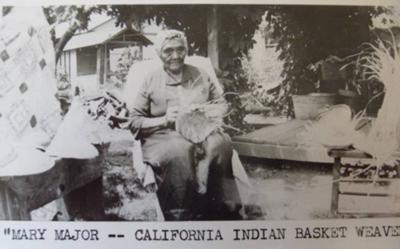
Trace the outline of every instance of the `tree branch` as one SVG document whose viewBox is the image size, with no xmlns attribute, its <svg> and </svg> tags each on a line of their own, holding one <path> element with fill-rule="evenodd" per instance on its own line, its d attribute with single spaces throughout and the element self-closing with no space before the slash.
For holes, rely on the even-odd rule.
<svg viewBox="0 0 400 249">
<path fill-rule="evenodd" d="M 64 48 L 69 40 L 72 38 L 75 33 L 79 28 L 79 24 L 75 23 L 73 25 L 69 27 L 69 28 L 60 39 L 57 43 L 55 47 L 55 49 L 56 63 L 57 63 L 61 56 Z"/>
</svg>

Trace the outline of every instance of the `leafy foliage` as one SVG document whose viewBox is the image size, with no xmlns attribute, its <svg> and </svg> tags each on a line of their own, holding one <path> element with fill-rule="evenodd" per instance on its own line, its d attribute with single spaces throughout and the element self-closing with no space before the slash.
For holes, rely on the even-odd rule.
<svg viewBox="0 0 400 249">
<path fill-rule="evenodd" d="M 228 115 L 224 119 L 225 123 L 229 124 L 235 127 L 240 129 L 242 132 L 246 128 L 243 123 L 243 120 L 246 113 L 245 110 L 245 106 L 242 105 L 242 101 L 240 97 L 240 93 L 248 91 L 247 81 L 241 74 L 237 73 L 233 73 L 226 71 L 221 74 L 219 79 L 224 88 L 226 94 L 225 98 L 229 104 L 229 111 Z M 234 130 L 228 130 L 228 132 L 231 136 L 237 132 Z"/>
<path fill-rule="evenodd" d="M 342 57 L 355 53 L 360 45 L 365 42 L 369 42 L 372 38 L 370 34 L 369 28 L 371 24 L 371 17 L 383 10 L 372 7 L 338 6 L 272 6 L 268 8 L 267 19 L 272 30 L 272 34 L 278 41 L 277 51 L 280 51 L 280 59 L 284 61 L 284 65 L 283 74 L 284 78 L 282 89 L 285 94 L 278 96 L 281 98 L 280 102 L 285 105 L 290 104 L 289 94 L 303 94 L 315 91 L 315 83 L 319 78 L 318 72 L 308 69 L 308 65 L 324 59 L 331 55 Z"/>
<path fill-rule="evenodd" d="M 255 42 L 253 38 L 255 32 L 262 20 L 262 17 L 265 12 L 265 6 L 233 6 L 228 8 L 222 5 L 219 9 L 220 19 L 220 55 L 222 57 L 221 68 L 232 70 L 237 70 L 240 66 L 240 57 L 244 54 L 251 48 L 252 48 Z"/>
<path fill-rule="evenodd" d="M 134 54 L 137 52 L 135 49 L 136 48 L 128 47 L 124 49 L 123 50 L 119 58 L 118 57 L 116 68 L 112 76 L 108 80 L 111 85 L 118 88 L 122 88 L 125 83 L 126 83 L 126 79 L 130 68 L 134 63 L 138 61 L 138 56 Z"/>
<path fill-rule="evenodd" d="M 242 95 L 245 100 L 243 104 L 246 105 L 246 110 L 253 112 L 262 113 L 269 116 L 279 116 L 283 113 L 281 109 L 275 108 L 281 106 L 274 104 L 275 98 L 273 93 L 277 91 L 283 79 L 281 75 L 283 64 L 278 58 L 279 53 L 275 49 L 274 45 L 266 47 L 264 42 L 268 39 L 263 31 L 263 27 L 260 26 L 260 28 L 257 32 L 255 38 L 257 42 L 254 47 L 247 54 L 242 56 L 241 60 L 244 76 L 247 80 L 247 84 L 250 91 L 248 95 Z"/>
</svg>

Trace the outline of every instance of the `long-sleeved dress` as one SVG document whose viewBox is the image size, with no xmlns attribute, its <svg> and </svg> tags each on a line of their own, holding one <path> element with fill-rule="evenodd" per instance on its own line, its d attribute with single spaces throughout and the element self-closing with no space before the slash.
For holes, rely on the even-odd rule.
<svg viewBox="0 0 400 249">
<path fill-rule="evenodd" d="M 199 68 L 185 64 L 183 69 L 181 82 L 176 82 L 162 67 L 149 74 L 145 79 L 137 95 L 132 113 L 131 131 L 137 133 L 142 142 L 143 160 L 151 165 L 156 175 L 158 186 L 157 193 L 161 207 L 167 220 L 184 219 L 240 219 L 239 211 L 241 203 L 236 184 L 233 176 L 231 163 L 232 149 L 230 137 L 221 132 L 213 132 L 202 144 L 206 152 L 205 156 L 210 163 L 206 194 L 198 194 L 196 190 L 195 171 L 194 145 L 183 137 L 172 127 L 160 127 L 146 128 L 141 126 L 145 120 L 165 116 L 168 106 L 199 104 L 215 99 L 221 96 L 208 74 Z"/>
</svg>

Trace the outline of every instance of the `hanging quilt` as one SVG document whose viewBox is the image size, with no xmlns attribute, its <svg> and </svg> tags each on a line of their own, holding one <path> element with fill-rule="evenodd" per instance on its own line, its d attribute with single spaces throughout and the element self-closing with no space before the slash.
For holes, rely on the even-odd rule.
<svg viewBox="0 0 400 249">
<path fill-rule="evenodd" d="M 61 121 L 59 104 L 55 97 L 56 90 L 55 65 L 55 59 L 53 46 L 50 36 L 50 28 L 40 7 L 14 7 L 7 14 L 0 19 L 0 142 L 0 176 L 12 176 L 39 173 L 50 169 L 54 164 L 54 160 L 44 153 L 43 149 L 48 145 L 55 134 Z"/>
</svg>

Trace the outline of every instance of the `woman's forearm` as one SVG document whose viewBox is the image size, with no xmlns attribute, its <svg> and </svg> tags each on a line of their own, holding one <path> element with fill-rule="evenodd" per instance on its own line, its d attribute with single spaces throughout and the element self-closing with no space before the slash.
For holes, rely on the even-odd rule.
<svg viewBox="0 0 400 249">
<path fill-rule="evenodd" d="M 142 125 L 141 124 L 141 129 L 154 128 L 163 128 L 167 127 L 167 122 L 165 116 L 161 116 L 163 117 L 145 118 L 143 118 Z"/>
<path fill-rule="evenodd" d="M 165 116 L 159 117 L 151 117 L 153 118 L 147 117 L 142 117 L 133 117 L 131 122 L 129 128 L 133 134 L 142 134 L 139 136 L 147 136 L 158 130 L 166 128 L 168 126 L 167 123 Z"/>
</svg>

